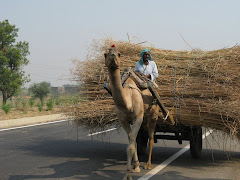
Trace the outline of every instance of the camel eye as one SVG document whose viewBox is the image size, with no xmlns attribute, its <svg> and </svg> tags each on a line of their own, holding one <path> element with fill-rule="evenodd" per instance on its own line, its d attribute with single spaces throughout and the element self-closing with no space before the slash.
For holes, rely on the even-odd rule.
<svg viewBox="0 0 240 180">
<path fill-rule="evenodd" d="M 119 52 L 118 54 L 119 58 L 121 55 Z"/>
</svg>

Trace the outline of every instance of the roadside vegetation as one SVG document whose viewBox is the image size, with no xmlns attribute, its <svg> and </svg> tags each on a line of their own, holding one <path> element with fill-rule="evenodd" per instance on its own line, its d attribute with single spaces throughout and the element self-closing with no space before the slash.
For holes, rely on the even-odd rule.
<svg viewBox="0 0 240 180">
<path fill-rule="evenodd" d="M 6 21 L 0 21 L 0 91 L 2 95 L 1 97 L 2 99 L 3 104 L 6 104 L 8 99 L 15 95 L 25 83 L 30 81 L 29 77 L 30 76 L 25 74 L 24 67 L 25 66 L 29 63 L 29 61 L 26 57 L 30 54 L 29 49 L 29 43 L 25 41 L 22 41 L 16 42 L 16 38 L 18 37 L 18 33 L 19 29 L 14 25 L 11 25 L 8 20 L 4 20 Z M 3 106 L 6 111 L 8 106 Z"/>
<path fill-rule="evenodd" d="M 24 84 L 30 81 L 30 75 L 26 74 L 23 68 L 29 64 L 28 55 L 30 54 L 29 47 L 29 43 L 25 41 L 17 41 L 19 28 L 12 24 L 8 20 L 4 20 L 0 22 L 0 120 L 7 119 L 12 119 L 31 116 L 35 116 L 49 114 L 61 113 L 63 112 L 62 108 L 69 106 L 71 104 L 75 104 L 79 102 L 84 98 L 76 92 L 77 87 L 73 87 L 74 94 L 73 92 L 67 93 L 58 90 L 59 87 L 54 87 L 55 91 L 51 92 L 51 84 L 48 82 L 34 83 L 27 89 L 22 88 Z M 69 89 L 69 85 L 65 86 Z M 64 86 L 63 85 L 62 89 L 66 88 Z M 70 91 L 72 86 L 70 85 Z"/>
<path fill-rule="evenodd" d="M 0 102 L 0 120 L 11 119 L 13 119 L 25 117 L 38 116 L 52 114 L 62 113 L 65 108 L 71 105 L 73 105 L 86 100 L 86 99 L 83 95 L 79 94 L 56 93 L 52 93 L 49 89 L 49 93 L 46 94 L 43 99 L 38 98 L 40 97 L 35 96 L 31 89 L 31 85 L 29 89 L 21 89 L 20 93 L 7 100 L 5 104 L 1 99 Z M 44 92 L 46 92 L 46 89 L 43 89 Z M 1 97 L 3 95 L 0 95 L 0 99 Z"/>
</svg>

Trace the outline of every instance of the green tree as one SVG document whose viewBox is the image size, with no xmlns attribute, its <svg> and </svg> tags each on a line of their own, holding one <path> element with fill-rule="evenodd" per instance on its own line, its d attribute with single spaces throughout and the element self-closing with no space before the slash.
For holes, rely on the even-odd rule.
<svg viewBox="0 0 240 180">
<path fill-rule="evenodd" d="M 0 21 L 0 91 L 2 92 L 3 98 L 3 104 L 6 104 L 7 99 L 11 97 L 18 92 L 22 85 L 27 82 L 29 81 L 29 76 L 26 76 L 24 70 L 23 72 L 23 67 L 28 64 L 29 60 L 25 57 L 30 54 L 29 51 L 29 46 L 28 42 L 19 42 L 15 43 L 16 39 L 18 30 L 19 29 L 14 26 L 16 25 L 10 25 L 7 19 L 6 21 Z"/>
<path fill-rule="evenodd" d="M 49 82 L 43 82 L 39 83 L 35 83 L 29 87 L 29 91 L 32 92 L 35 98 L 39 98 L 41 102 L 42 105 L 43 103 L 43 101 L 46 96 L 47 98 L 48 93 L 50 93 L 50 89 L 51 85 Z"/>
</svg>

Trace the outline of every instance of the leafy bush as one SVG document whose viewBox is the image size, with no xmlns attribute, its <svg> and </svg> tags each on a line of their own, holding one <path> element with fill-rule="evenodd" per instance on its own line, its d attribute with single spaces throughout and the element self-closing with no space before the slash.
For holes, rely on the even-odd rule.
<svg viewBox="0 0 240 180">
<path fill-rule="evenodd" d="M 42 82 L 40 83 L 35 83 L 29 87 L 29 91 L 32 92 L 35 98 L 39 98 L 41 102 L 42 103 L 43 103 L 45 96 L 46 98 L 49 92 L 50 94 L 50 90 L 51 84 L 48 82 Z"/>
<path fill-rule="evenodd" d="M 11 104 L 4 104 L 2 105 L 2 109 L 7 115 L 8 113 L 9 112 L 11 108 Z"/>
<path fill-rule="evenodd" d="M 37 107 L 38 105 L 38 110 L 41 112 L 43 109 L 43 103 L 38 103 Z"/>
<path fill-rule="evenodd" d="M 52 110 L 54 105 L 54 98 L 53 100 L 52 98 L 48 100 L 47 103 L 47 110 Z"/>
</svg>

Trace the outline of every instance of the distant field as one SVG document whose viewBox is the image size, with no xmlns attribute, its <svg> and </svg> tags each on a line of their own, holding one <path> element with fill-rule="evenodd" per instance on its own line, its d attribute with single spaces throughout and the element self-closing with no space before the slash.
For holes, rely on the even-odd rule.
<svg viewBox="0 0 240 180">
<path fill-rule="evenodd" d="M 11 106 L 10 111 L 6 114 L 2 108 L 2 96 L 0 96 L 0 120 L 15 119 L 26 117 L 40 116 L 43 115 L 55 114 L 62 113 L 64 108 L 69 105 L 79 103 L 82 99 L 83 98 L 77 95 L 65 95 L 57 97 L 45 99 L 43 107 L 41 113 L 39 110 L 40 99 L 35 99 L 33 104 L 31 108 L 30 101 L 31 96 L 28 96 L 14 97 L 12 101 L 10 100 L 7 101 L 7 104 L 11 104 Z M 49 107 L 47 106 L 47 102 L 51 99 L 53 100 L 53 109 L 49 110 Z"/>
</svg>

